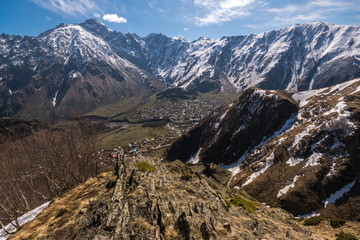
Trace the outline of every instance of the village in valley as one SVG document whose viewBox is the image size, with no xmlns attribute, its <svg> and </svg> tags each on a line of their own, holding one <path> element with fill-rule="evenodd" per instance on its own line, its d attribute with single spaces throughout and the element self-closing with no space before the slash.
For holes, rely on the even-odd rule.
<svg viewBox="0 0 360 240">
<path fill-rule="evenodd" d="M 210 113 L 214 109 L 225 103 L 211 99 L 204 101 L 196 99 L 187 99 L 166 104 L 166 106 L 156 105 L 146 108 L 142 111 L 137 110 L 133 118 L 136 122 L 134 123 L 115 121 L 107 123 L 106 126 L 119 134 L 124 130 L 134 124 L 142 123 L 142 127 L 159 128 L 164 128 L 168 130 L 166 134 L 131 142 L 127 144 L 111 149 L 103 149 L 99 152 L 101 156 L 99 160 L 106 162 L 108 161 L 113 162 L 113 160 L 116 156 L 117 151 L 122 148 L 124 150 L 125 156 L 131 156 L 139 154 L 151 154 L 155 151 L 168 147 L 181 135 L 193 127 L 202 119 Z"/>
<path fill-rule="evenodd" d="M 200 120 L 210 113 L 211 110 L 217 108 L 222 104 L 219 101 L 215 100 L 202 101 L 195 99 L 196 100 L 191 99 L 187 99 L 182 101 L 176 102 L 167 107 L 160 107 L 156 106 L 145 109 L 142 113 L 138 112 L 139 118 L 144 120 L 157 119 L 166 119 L 175 124 L 192 126 L 199 122 Z"/>
</svg>

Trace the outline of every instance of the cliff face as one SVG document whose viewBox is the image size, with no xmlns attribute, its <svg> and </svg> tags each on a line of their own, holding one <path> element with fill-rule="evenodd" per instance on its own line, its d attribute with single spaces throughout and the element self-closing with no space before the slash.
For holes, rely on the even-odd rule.
<svg viewBox="0 0 360 240">
<path fill-rule="evenodd" d="M 55 199 L 34 221 L 25 224 L 11 239 L 158 239 L 283 239 L 323 239 L 311 236 L 311 231 L 300 226 L 283 210 L 271 208 L 257 202 L 244 192 L 239 190 L 230 190 L 223 184 L 230 178 L 231 174 L 225 170 L 213 165 L 192 170 L 179 161 L 168 163 L 162 163 L 158 160 L 139 157 L 138 158 L 121 160 L 118 166 L 117 176 L 112 173 L 105 173 L 66 193 L 63 197 Z"/>
</svg>

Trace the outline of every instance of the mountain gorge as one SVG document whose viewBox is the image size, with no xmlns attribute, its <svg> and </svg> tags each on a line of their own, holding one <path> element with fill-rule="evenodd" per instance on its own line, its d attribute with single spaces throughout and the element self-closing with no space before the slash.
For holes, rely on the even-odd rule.
<svg viewBox="0 0 360 240">
<path fill-rule="evenodd" d="M 257 199 L 273 206 L 279 206 L 296 215 L 303 215 L 317 212 L 324 216 L 335 216 L 359 221 L 360 212 L 359 199 L 359 164 L 360 158 L 359 133 L 360 79 L 350 81 L 326 88 L 295 93 L 279 90 L 263 90 L 256 88 L 251 88 L 243 92 L 233 104 L 219 108 L 201 122 L 197 126 L 181 137 L 171 146 L 167 154 L 167 159 L 171 161 L 177 159 L 194 164 L 206 164 L 215 163 L 232 171 L 233 175 L 229 185 L 236 187 L 241 187 Z"/>
<path fill-rule="evenodd" d="M 343 26 L 326 23 L 302 24 L 254 35 L 226 37 L 216 40 L 203 38 L 190 42 L 181 37 L 170 38 L 161 34 L 152 34 L 143 38 L 133 34 L 123 34 L 110 29 L 96 19 L 90 19 L 80 24 L 62 24 L 35 37 L 24 37 L 1 34 L 0 39 L 0 116 L 14 116 L 24 118 L 33 118 L 50 119 L 56 117 L 70 117 L 89 112 L 98 107 L 135 95 L 146 95 L 154 93 L 171 85 L 198 92 L 242 90 L 252 86 L 258 86 L 265 89 L 282 89 L 297 91 L 322 88 L 360 76 L 360 44 L 359 40 L 360 28 L 356 26 Z"/>
</svg>

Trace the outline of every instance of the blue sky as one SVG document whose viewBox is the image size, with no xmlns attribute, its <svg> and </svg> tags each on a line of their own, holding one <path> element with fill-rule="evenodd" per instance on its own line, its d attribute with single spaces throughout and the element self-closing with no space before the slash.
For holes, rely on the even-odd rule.
<svg viewBox="0 0 360 240">
<path fill-rule="evenodd" d="M 200 37 L 207 37 L 215 39 L 225 36 L 242 35 L 276 29 L 298 23 L 305 23 L 323 21 L 339 24 L 354 25 L 360 25 L 360 0 L 295 0 L 291 1 L 281 0 L 0 0 L 0 33 L 36 36 L 41 33 L 62 23 L 80 23 L 90 18 L 96 18 L 114 30 L 124 33 L 135 33 L 143 37 L 151 33 L 162 33 L 170 37 L 181 35 L 190 40 L 194 40 Z"/>
</svg>

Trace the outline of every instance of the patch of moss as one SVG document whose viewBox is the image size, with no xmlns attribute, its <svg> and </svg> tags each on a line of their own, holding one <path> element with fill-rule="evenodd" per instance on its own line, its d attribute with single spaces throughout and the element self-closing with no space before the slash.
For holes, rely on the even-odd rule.
<svg viewBox="0 0 360 240">
<path fill-rule="evenodd" d="M 313 216 L 315 217 L 311 217 L 305 220 L 304 223 L 305 226 L 312 225 L 319 225 L 324 219 L 325 221 L 325 218 L 318 216 Z"/>
<path fill-rule="evenodd" d="M 233 205 L 232 204 L 229 200 L 225 200 L 225 203 L 228 208 L 229 208 Z"/>
<path fill-rule="evenodd" d="M 141 171 L 149 171 L 153 172 L 156 171 L 156 168 L 151 165 L 147 162 L 139 162 L 135 163 L 135 168 L 136 166 L 138 170 Z"/>
<path fill-rule="evenodd" d="M 347 221 L 343 219 L 339 219 L 334 218 L 330 219 L 330 224 L 333 228 L 337 228 L 343 226 L 346 222 Z"/>
<path fill-rule="evenodd" d="M 182 180 L 188 181 L 192 179 L 193 178 L 193 174 L 189 172 L 182 172 L 181 179 Z"/>
<path fill-rule="evenodd" d="M 218 211 L 218 208 L 214 206 L 213 207 L 212 205 L 211 210 L 216 211 Z"/>
<path fill-rule="evenodd" d="M 354 236 L 354 235 L 347 233 L 342 232 L 344 231 L 339 232 L 341 233 L 335 234 L 337 236 L 336 240 L 357 240 L 359 239 Z"/>
<path fill-rule="evenodd" d="M 232 205 L 236 206 L 240 206 L 244 208 L 250 213 L 255 213 L 258 207 L 257 203 L 250 200 L 248 200 L 239 196 L 235 195 L 230 199 L 229 200 L 225 200 L 225 202 L 229 208 Z"/>
</svg>

